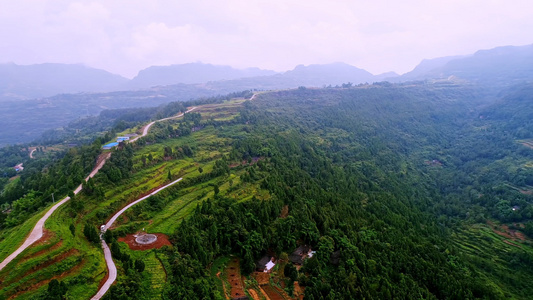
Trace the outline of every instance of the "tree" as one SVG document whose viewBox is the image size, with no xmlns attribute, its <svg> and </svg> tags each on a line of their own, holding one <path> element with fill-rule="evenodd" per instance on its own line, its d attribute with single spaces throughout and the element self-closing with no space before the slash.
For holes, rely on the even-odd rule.
<svg viewBox="0 0 533 300">
<path fill-rule="evenodd" d="M 145 268 L 145 264 L 141 259 L 137 259 L 136 261 L 135 259 L 135 268 L 139 273 L 143 272 Z"/>
<path fill-rule="evenodd" d="M 44 298 L 48 300 L 48 299 L 52 300 L 59 299 L 64 299 L 64 295 L 65 295 L 68 289 L 65 283 L 61 282 L 56 279 L 52 279 L 49 284 L 48 287 L 46 295 Z"/>
<path fill-rule="evenodd" d="M 86 224 L 83 231 L 86 237 L 91 243 L 98 244 L 100 240 L 99 235 L 95 227 L 89 224 Z"/>
<path fill-rule="evenodd" d="M 72 224 L 70 224 L 69 229 L 74 237 L 75 234 L 75 226 Z"/>
<path fill-rule="evenodd" d="M 289 278 L 290 278 L 291 281 L 295 281 L 296 280 L 298 276 L 298 272 L 297 270 L 292 263 L 288 263 L 285 267 L 284 271 L 284 275 Z"/>
<path fill-rule="evenodd" d="M 168 174 L 167 176 L 168 180 L 172 180 L 172 175 L 170 170 L 169 169 Z"/>
</svg>

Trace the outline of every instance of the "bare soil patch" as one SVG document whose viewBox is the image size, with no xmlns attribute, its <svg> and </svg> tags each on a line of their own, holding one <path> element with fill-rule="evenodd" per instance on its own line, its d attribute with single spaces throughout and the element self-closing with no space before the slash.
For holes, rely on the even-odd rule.
<svg viewBox="0 0 533 300">
<path fill-rule="evenodd" d="M 507 225 L 501 225 L 497 227 L 496 229 L 497 225 L 490 221 L 487 221 L 487 223 L 493 232 L 500 236 L 501 236 L 512 241 L 526 241 L 527 237 L 521 232 L 517 230 L 510 229 Z M 518 245 L 517 245 L 507 240 L 502 240 L 506 243 L 513 246 L 520 247 L 522 246 Z"/>
<path fill-rule="evenodd" d="M 303 300 L 304 298 L 304 287 L 302 287 L 300 286 L 298 281 L 295 281 L 294 284 L 294 295 L 296 299 Z"/>
<path fill-rule="evenodd" d="M 513 243 L 509 241 L 504 239 L 503 242 L 509 245 L 514 246 L 519 248 L 523 248 L 521 246 Z"/>
<path fill-rule="evenodd" d="M 270 274 L 269 273 L 261 272 L 254 272 L 252 275 L 254 279 L 258 282 L 259 285 L 269 284 L 270 276 Z"/>
<path fill-rule="evenodd" d="M 254 289 L 248 289 L 248 292 L 251 297 L 255 300 L 260 300 L 260 298 L 257 293 Z"/>
<path fill-rule="evenodd" d="M 165 234 L 159 233 L 155 233 L 153 234 L 157 236 L 157 240 L 153 243 L 149 244 L 140 244 L 135 241 L 137 234 L 129 234 L 124 237 L 117 238 L 119 242 L 124 242 L 128 245 L 130 249 L 135 250 L 141 250 L 158 249 L 166 245 L 171 246 L 173 246 L 172 245 Z"/>
<path fill-rule="evenodd" d="M 288 205 L 284 205 L 286 206 L 283 206 L 281 213 L 280 218 L 284 218 L 283 219 L 287 217 L 289 214 L 289 209 Z"/>
<path fill-rule="evenodd" d="M 261 287 L 263 289 L 270 299 L 275 300 L 285 300 L 278 292 L 278 291 L 271 286 L 270 285 L 266 285 Z"/>
<path fill-rule="evenodd" d="M 228 280 L 231 286 L 230 294 L 232 299 L 246 296 L 244 289 L 243 281 L 241 277 L 240 270 L 240 263 L 238 258 L 232 258 L 229 263 L 225 271 L 227 275 Z"/>
</svg>

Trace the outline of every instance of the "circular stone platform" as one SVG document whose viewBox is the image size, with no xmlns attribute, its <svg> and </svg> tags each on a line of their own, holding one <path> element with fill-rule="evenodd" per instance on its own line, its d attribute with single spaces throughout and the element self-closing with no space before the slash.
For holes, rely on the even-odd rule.
<svg viewBox="0 0 533 300">
<path fill-rule="evenodd" d="M 144 245 L 150 244 L 154 243 L 157 239 L 157 236 L 153 234 L 145 234 L 139 236 L 135 239 L 136 243 Z"/>
</svg>

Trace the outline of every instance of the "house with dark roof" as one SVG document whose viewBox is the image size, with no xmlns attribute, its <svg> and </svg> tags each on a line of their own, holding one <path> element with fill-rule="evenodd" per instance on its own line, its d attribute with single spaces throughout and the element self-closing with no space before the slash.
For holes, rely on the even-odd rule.
<svg viewBox="0 0 533 300">
<path fill-rule="evenodd" d="M 273 257 L 268 255 L 265 255 L 256 263 L 256 267 L 257 271 L 262 272 L 267 272 L 271 270 L 275 265 L 275 264 L 273 261 Z"/>
<path fill-rule="evenodd" d="M 308 245 L 301 245 L 293 251 L 291 255 L 289 255 L 289 261 L 290 261 L 295 264 L 302 265 L 304 260 L 308 257 L 312 256 L 311 252 L 311 247 Z"/>
</svg>

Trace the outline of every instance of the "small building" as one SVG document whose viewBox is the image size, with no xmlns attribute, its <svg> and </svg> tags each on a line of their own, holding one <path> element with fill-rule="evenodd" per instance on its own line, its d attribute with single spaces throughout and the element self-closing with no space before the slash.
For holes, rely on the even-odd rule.
<svg viewBox="0 0 533 300">
<path fill-rule="evenodd" d="M 106 150 L 111 149 L 119 144 L 118 142 L 114 142 L 107 144 L 103 146 L 103 149 Z"/>
<path fill-rule="evenodd" d="M 15 170 L 16 171 L 18 172 L 23 170 L 24 169 L 23 164 L 24 163 L 21 163 L 13 167 Z"/>
<path fill-rule="evenodd" d="M 123 136 L 121 137 L 117 137 L 117 142 L 120 142 L 129 140 L 131 138 L 128 136 Z"/>
<path fill-rule="evenodd" d="M 308 245 L 302 245 L 295 249 L 291 255 L 289 255 L 289 260 L 293 263 L 298 265 L 302 265 L 304 260 L 309 257 L 313 257 L 311 256 L 316 252 L 312 251 L 311 252 L 311 247 Z"/>
<path fill-rule="evenodd" d="M 257 271 L 262 272 L 269 272 L 275 265 L 276 264 L 272 261 L 274 260 L 272 256 L 265 255 L 258 261 L 256 265 Z"/>
</svg>

